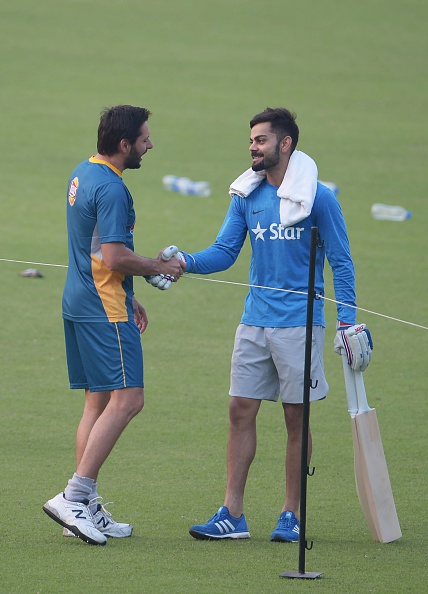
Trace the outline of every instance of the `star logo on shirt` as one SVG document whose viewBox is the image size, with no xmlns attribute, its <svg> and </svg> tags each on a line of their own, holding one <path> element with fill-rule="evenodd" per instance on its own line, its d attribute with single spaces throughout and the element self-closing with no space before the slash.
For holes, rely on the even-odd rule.
<svg viewBox="0 0 428 594">
<path fill-rule="evenodd" d="M 255 240 L 262 239 L 264 242 L 264 234 L 267 230 L 260 227 L 260 223 L 258 221 L 257 226 L 255 229 L 251 229 L 254 234 L 255 232 Z"/>
</svg>

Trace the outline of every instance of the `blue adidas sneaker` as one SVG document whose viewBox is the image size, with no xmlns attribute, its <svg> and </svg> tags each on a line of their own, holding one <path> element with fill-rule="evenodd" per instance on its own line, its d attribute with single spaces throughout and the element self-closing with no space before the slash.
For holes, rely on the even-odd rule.
<svg viewBox="0 0 428 594">
<path fill-rule="evenodd" d="M 248 539 L 250 536 L 244 514 L 237 518 L 233 517 L 229 512 L 228 507 L 222 506 L 204 525 L 192 525 L 188 533 L 193 537 L 202 540 L 233 539 Z"/>
<path fill-rule="evenodd" d="M 271 541 L 280 542 L 297 542 L 299 538 L 300 528 L 300 523 L 293 512 L 289 511 L 284 511 L 280 515 L 276 529 L 272 533 L 270 539 Z"/>
</svg>

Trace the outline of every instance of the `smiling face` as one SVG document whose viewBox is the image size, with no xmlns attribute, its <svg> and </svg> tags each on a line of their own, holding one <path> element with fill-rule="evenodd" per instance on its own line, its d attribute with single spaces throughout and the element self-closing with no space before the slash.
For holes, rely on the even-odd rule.
<svg viewBox="0 0 428 594">
<path fill-rule="evenodd" d="M 279 141 L 276 134 L 271 131 L 270 122 L 255 124 L 251 130 L 250 145 L 249 149 L 252 157 L 252 167 L 253 171 L 269 170 L 278 165 L 280 161 L 280 149 L 281 141 Z"/>
<path fill-rule="evenodd" d="M 128 152 L 125 158 L 124 163 L 124 169 L 137 169 L 141 167 L 141 161 L 144 154 L 154 146 L 150 139 L 150 135 L 148 125 L 146 121 L 140 128 L 140 134 L 132 145 L 129 145 Z"/>
</svg>

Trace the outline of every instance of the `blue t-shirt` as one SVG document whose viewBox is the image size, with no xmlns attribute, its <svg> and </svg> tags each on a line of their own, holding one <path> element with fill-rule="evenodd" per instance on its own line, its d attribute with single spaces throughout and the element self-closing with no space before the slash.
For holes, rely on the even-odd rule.
<svg viewBox="0 0 428 594">
<path fill-rule="evenodd" d="M 282 228 L 279 213 L 280 199 L 277 195 L 278 188 L 265 180 L 245 199 L 234 194 L 225 219 L 214 244 L 201 252 L 186 254 L 187 262 L 186 272 L 207 274 L 227 269 L 236 261 L 248 232 L 252 248 L 249 276 L 249 284 L 286 290 L 290 292 L 251 287 L 246 297 L 241 323 L 263 327 L 293 327 L 306 325 L 306 317 L 311 228 L 317 226 L 320 246 L 317 250 L 315 288 L 317 294 L 324 295 L 324 264 L 326 256 L 333 272 L 333 281 L 336 300 L 355 307 L 355 276 L 345 224 L 340 205 L 332 191 L 318 182 L 314 204 L 310 215 L 292 227 Z M 356 321 L 356 309 L 337 304 L 338 319 L 353 325 Z M 324 299 L 317 299 L 314 303 L 314 324 L 325 326 Z"/>
<path fill-rule="evenodd" d="M 120 171 L 105 161 L 92 157 L 77 166 L 70 177 L 67 195 L 67 220 L 69 263 L 67 277 L 63 294 L 62 306 L 63 318 L 78 322 L 104 322 L 121 322 L 133 319 L 132 297 L 133 293 L 133 277 L 110 270 L 102 259 L 101 244 L 105 243 L 120 242 L 133 251 L 133 231 L 135 223 L 135 215 L 132 196 L 123 181 Z"/>
</svg>

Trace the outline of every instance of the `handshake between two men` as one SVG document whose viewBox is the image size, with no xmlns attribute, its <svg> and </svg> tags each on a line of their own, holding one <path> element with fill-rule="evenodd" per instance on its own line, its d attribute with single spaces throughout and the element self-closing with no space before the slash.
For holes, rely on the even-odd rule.
<svg viewBox="0 0 428 594">
<path fill-rule="evenodd" d="M 339 322 L 337 328 L 337 333 L 334 342 L 334 350 L 338 355 L 346 354 L 348 363 L 352 370 L 362 372 L 366 370 L 371 360 L 372 356 L 373 344 L 370 332 L 365 324 L 361 324 L 352 326 Z M 157 275 L 145 276 L 147 282 L 160 290 L 168 290 L 173 282 L 179 280 L 174 276 L 162 273 Z M 181 263 L 181 275 L 184 271 L 186 266 L 186 259 L 176 246 L 172 245 L 163 250 L 159 255 L 162 260 L 166 262 L 174 258 L 178 259 Z"/>
<path fill-rule="evenodd" d="M 178 281 L 178 277 L 168 274 L 157 274 L 159 275 L 145 276 L 146 281 L 153 286 L 161 290 L 165 290 L 169 289 L 172 283 Z M 172 245 L 163 250 L 160 254 L 161 259 L 165 262 L 169 261 L 173 258 L 175 258 L 184 264 L 184 268 L 181 264 L 181 275 L 185 269 L 186 261 L 184 255 L 180 252 L 176 246 Z"/>
</svg>

